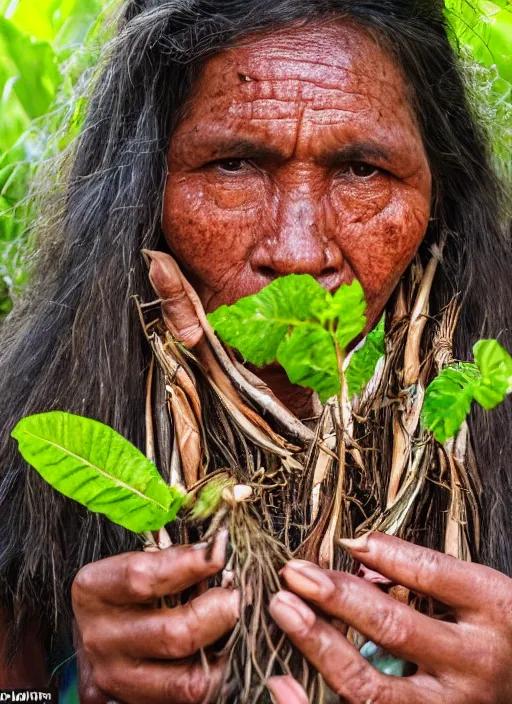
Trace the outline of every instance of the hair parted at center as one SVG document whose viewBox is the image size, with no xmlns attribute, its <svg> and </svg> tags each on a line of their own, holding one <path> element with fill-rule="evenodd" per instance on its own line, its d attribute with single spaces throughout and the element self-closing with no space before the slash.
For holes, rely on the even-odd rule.
<svg viewBox="0 0 512 704">
<path fill-rule="evenodd" d="M 442 2 L 433 0 L 174 0 L 132 0 L 125 5 L 115 39 L 109 45 L 92 84 L 87 119 L 58 176 L 61 185 L 47 184 L 54 194 L 38 221 L 38 261 L 29 291 L 2 328 L 0 351 L 0 596 L 19 635 L 28 618 L 39 620 L 48 650 L 53 642 L 68 643 L 71 638 L 70 586 L 78 569 L 88 562 L 140 546 L 136 537 L 57 493 L 23 461 L 9 433 L 22 416 L 55 409 L 86 415 L 110 425 L 140 448 L 144 447 L 144 388 L 151 353 L 142 334 L 132 295 L 152 298 L 141 250 L 164 248 L 160 218 L 167 168 L 167 151 L 170 138 L 201 68 L 211 56 L 257 32 L 274 32 L 291 25 L 349 20 L 363 27 L 394 57 L 406 80 L 433 177 L 432 218 L 419 256 L 426 262 L 431 247 L 445 237 L 444 249 L 431 294 L 431 312 L 439 312 L 456 296 L 461 307 L 455 335 L 455 358 L 470 359 L 472 344 L 481 337 L 494 337 L 511 350 L 512 257 L 507 221 L 507 198 L 492 168 L 487 141 L 475 119 L 455 52 L 448 41 Z M 483 487 L 481 561 L 512 575 L 512 470 L 512 406 L 510 400 L 489 414 L 474 410 L 469 425 Z"/>
</svg>

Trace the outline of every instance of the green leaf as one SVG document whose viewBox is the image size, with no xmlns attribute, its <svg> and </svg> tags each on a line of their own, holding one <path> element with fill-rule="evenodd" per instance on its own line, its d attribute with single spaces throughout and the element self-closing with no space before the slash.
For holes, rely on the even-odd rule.
<svg viewBox="0 0 512 704">
<path fill-rule="evenodd" d="M 292 382 L 312 389 L 317 392 L 323 401 L 339 392 L 340 386 L 335 342 L 343 355 L 347 345 L 363 331 L 366 321 L 364 314 L 366 306 L 363 290 L 359 282 L 355 280 L 349 285 L 342 285 L 334 295 L 330 294 L 310 275 L 292 275 L 278 278 L 257 294 L 245 298 L 230 306 L 223 306 L 208 315 L 208 319 L 223 341 L 240 352 L 247 361 L 260 366 L 277 361 L 282 365 Z"/>
<path fill-rule="evenodd" d="M 233 484 L 233 480 L 214 478 L 207 483 L 201 490 L 191 510 L 191 518 L 193 521 L 204 520 L 212 516 L 218 509 L 222 501 L 222 494 L 225 488 Z"/>
<path fill-rule="evenodd" d="M 356 394 L 360 394 L 374 374 L 377 363 L 381 357 L 385 355 L 385 332 L 384 328 L 385 320 L 383 316 L 378 324 L 366 337 L 363 346 L 353 354 L 345 374 L 350 398 Z"/>
<path fill-rule="evenodd" d="M 444 443 L 447 439 L 455 437 L 470 410 L 475 386 L 479 383 L 480 373 L 475 364 L 463 363 L 447 367 L 431 382 L 426 391 L 421 416 L 424 426 L 433 433 L 435 437 L 440 443 Z"/>
<path fill-rule="evenodd" d="M 313 310 L 316 304 L 323 305 L 329 295 L 311 275 L 291 275 L 276 279 L 257 294 L 243 298 L 232 306 L 222 306 L 208 315 L 209 321 L 224 342 L 238 350 L 246 360 L 258 366 L 269 364 L 276 359 L 278 347 L 290 329 L 314 317 Z"/>
<path fill-rule="evenodd" d="M 481 340 L 474 345 L 473 350 L 475 362 L 480 370 L 481 374 L 481 379 L 474 391 L 474 398 L 487 410 L 491 409 L 503 401 L 505 396 L 512 390 L 512 358 L 508 353 L 496 340 Z"/>
<path fill-rule="evenodd" d="M 25 460 L 35 468 L 47 482 L 64 495 L 84 505 L 92 511 L 104 514 L 111 520 L 134 532 L 156 530 L 174 519 L 183 501 L 183 494 L 180 490 L 166 486 L 153 464 L 134 446 L 112 429 L 98 421 L 58 411 L 24 417 L 10 434 L 19 442 L 19 449 Z"/>
<path fill-rule="evenodd" d="M 349 285 L 343 284 L 336 292 L 333 297 L 334 303 L 338 310 L 337 317 L 336 339 L 341 350 L 345 350 L 349 343 L 357 337 L 363 330 L 366 324 L 366 318 L 364 314 L 366 309 L 366 304 L 362 287 L 359 281 L 355 280 Z"/>
<path fill-rule="evenodd" d="M 37 41 L 32 37 L 21 31 L 10 20 L 0 16 L 0 37 L 10 59 L 16 67 L 16 74 L 20 77 L 14 85 L 14 89 L 27 115 L 32 119 L 41 116 L 47 112 L 55 95 L 56 90 L 61 81 L 61 76 L 58 70 L 56 55 L 51 45 L 45 41 Z"/>
<path fill-rule="evenodd" d="M 282 365 L 292 383 L 312 389 L 317 392 L 322 402 L 338 393 L 340 389 L 340 381 L 338 373 L 336 352 L 332 334 L 320 325 L 312 323 L 295 328 L 292 332 L 287 335 L 278 348 L 277 357 L 278 362 Z"/>
</svg>

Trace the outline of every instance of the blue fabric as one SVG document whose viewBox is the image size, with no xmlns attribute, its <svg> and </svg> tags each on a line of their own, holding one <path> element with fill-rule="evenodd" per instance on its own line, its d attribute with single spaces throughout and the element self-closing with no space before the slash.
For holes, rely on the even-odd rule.
<svg viewBox="0 0 512 704">
<path fill-rule="evenodd" d="M 58 704 L 79 704 L 78 687 L 78 678 L 76 658 L 73 658 L 73 660 L 64 665 L 60 673 L 59 684 L 59 693 Z"/>
</svg>

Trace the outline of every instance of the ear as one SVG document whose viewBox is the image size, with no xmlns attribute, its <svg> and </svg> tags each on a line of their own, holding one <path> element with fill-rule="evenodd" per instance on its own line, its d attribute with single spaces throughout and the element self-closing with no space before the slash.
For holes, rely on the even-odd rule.
<svg viewBox="0 0 512 704">
<path fill-rule="evenodd" d="M 143 254 L 149 267 L 149 276 L 151 284 L 156 294 L 162 301 L 162 312 L 164 321 L 171 334 L 180 342 L 189 348 L 194 347 L 202 337 L 203 331 L 197 312 L 198 305 L 202 309 L 202 305 L 195 291 L 183 275 L 175 259 L 166 252 L 143 250 Z"/>
</svg>

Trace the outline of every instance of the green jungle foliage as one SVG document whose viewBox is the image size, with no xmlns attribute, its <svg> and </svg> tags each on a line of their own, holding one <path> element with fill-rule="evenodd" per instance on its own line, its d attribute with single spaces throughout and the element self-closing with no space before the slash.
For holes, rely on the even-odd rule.
<svg viewBox="0 0 512 704">
<path fill-rule="evenodd" d="M 29 193 L 29 185 L 38 166 L 58 154 L 71 140 L 79 128 L 84 100 L 75 97 L 81 95 L 87 68 L 95 64 L 103 38 L 100 31 L 107 4 L 112 5 L 106 0 L 0 0 L 0 320 L 11 310 L 13 298 L 21 292 L 27 280 L 32 249 L 28 232 L 34 210 Z M 512 175 L 512 9 L 509 0 L 446 0 L 447 13 L 453 30 L 453 39 L 468 64 L 468 73 L 481 115 L 493 139 L 499 168 L 508 176 Z"/>
<path fill-rule="evenodd" d="M 0 0 L 0 321 L 12 308 L 12 297 L 21 292 L 27 280 L 31 249 L 27 230 L 33 216 L 29 194 L 29 185 L 39 165 L 58 153 L 69 143 L 79 128 L 80 103 L 76 99 L 77 85 L 84 73 L 98 58 L 97 38 L 100 22 L 100 14 L 107 3 L 103 0 Z"/>
</svg>

